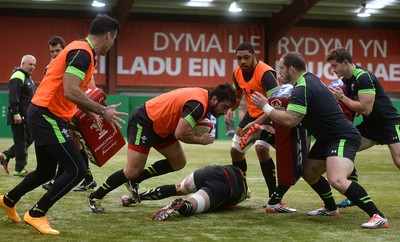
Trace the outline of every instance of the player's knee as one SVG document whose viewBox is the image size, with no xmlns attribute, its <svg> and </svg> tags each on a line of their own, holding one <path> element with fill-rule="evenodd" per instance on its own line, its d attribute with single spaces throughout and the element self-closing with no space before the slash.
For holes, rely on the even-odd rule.
<svg viewBox="0 0 400 242">
<path fill-rule="evenodd" d="M 241 155 L 244 153 L 239 152 L 238 147 L 232 147 L 230 150 L 231 157 L 235 157 L 236 156 Z"/>
<path fill-rule="evenodd" d="M 240 147 L 241 137 L 235 134 L 232 140 L 232 144 L 230 152 L 232 158 L 235 160 L 236 157 L 243 157 L 243 156 L 246 152 L 250 146 L 245 148 L 243 151 Z"/>
<path fill-rule="evenodd" d="M 185 161 L 178 163 L 174 168 L 173 166 L 174 171 L 176 171 L 180 170 L 184 168 L 186 164 L 186 161 Z"/>
<path fill-rule="evenodd" d="M 180 170 L 185 167 L 186 163 L 186 159 L 178 159 L 180 160 L 169 161 L 170 164 L 173 170 L 173 171 L 177 171 Z"/>
<path fill-rule="evenodd" d="M 310 170 L 308 169 L 304 169 L 302 172 L 302 176 L 305 181 L 309 184 L 311 185 L 316 183 L 318 180 L 320 176 L 318 176 Z"/>
<path fill-rule="evenodd" d="M 185 179 L 177 186 L 176 187 L 178 194 L 188 194 L 196 192 L 197 190 L 196 186 L 194 182 L 193 174 L 192 172 L 189 176 L 185 177 Z"/>
<path fill-rule="evenodd" d="M 53 172 L 43 173 L 42 174 L 41 178 L 42 177 L 44 181 L 45 182 L 52 180 L 55 176 L 56 174 L 56 171 Z"/>
<path fill-rule="evenodd" d="M 269 156 L 269 148 L 266 147 L 261 145 L 256 145 L 255 148 L 257 154 L 260 154 L 264 156 Z"/>
<path fill-rule="evenodd" d="M 130 181 L 132 181 L 138 176 L 131 173 L 124 173 L 126 179 Z"/>
<path fill-rule="evenodd" d="M 258 149 L 262 150 L 266 150 L 268 153 L 269 151 L 270 150 L 272 146 L 267 142 L 263 140 L 258 140 L 256 141 L 255 142 L 256 150 Z"/>
<path fill-rule="evenodd" d="M 133 180 L 141 174 L 144 170 L 144 168 L 140 166 L 126 166 L 123 171 L 123 172 L 125 176 L 128 180 Z"/>
<path fill-rule="evenodd" d="M 302 174 L 302 178 L 309 184 L 313 184 L 309 176 L 304 172 Z"/>
<path fill-rule="evenodd" d="M 203 213 L 209 210 L 210 204 L 208 196 L 203 194 L 202 192 L 198 192 L 196 193 L 195 193 L 188 198 L 189 202 L 191 202 L 191 203 L 193 207 L 193 212 L 196 213 Z M 206 196 L 208 197 L 205 197 Z"/>
<path fill-rule="evenodd" d="M 338 190 L 341 194 L 345 194 L 344 193 L 347 189 L 351 182 L 345 177 L 341 177 L 336 176 L 332 177 L 328 177 L 328 181 L 334 189 Z"/>
</svg>

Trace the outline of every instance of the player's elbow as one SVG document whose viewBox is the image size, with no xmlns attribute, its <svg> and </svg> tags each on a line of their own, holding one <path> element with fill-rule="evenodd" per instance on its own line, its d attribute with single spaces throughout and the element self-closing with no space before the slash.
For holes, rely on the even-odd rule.
<svg viewBox="0 0 400 242">
<path fill-rule="evenodd" d="M 69 100 L 72 100 L 73 96 L 71 91 L 65 90 L 64 91 L 64 97 Z"/>
<path fill-rule="evenodd" d="M 287 122 L 285 126 L 291 128 L 295 127 L 299 124 L 295 122 L 296 121 L 291 120 Z"/>
<path fill-rule="evenodd" d="M 370 116 L 368 115 L 372 112 L 372 108 L 368 108 L 366 109 L 365 109 L 360 112 L 359 113 L 364 116 Z"/>
<path fill-rule="evenodd" d="M 185 139 L 184 138 L 184 136 L 180 133 L 175 133 L 175 138 L 179 140 Z"/>
<path fill-rule="evenodd" d="M 369 112 L 361 112 L 359 113 L 363 116 L 367 116 L 371 113 Z"/>
<path fill-rule="evenodd" d="M 284 116 L 286 117 L 281 119 L 282 123 L 285 127 L 291 128 L 295 127 L 300 123 L 300 119 L 297 119 L 292 116 L 291 116 L 287 115 L 289 116 Z"/>
<path fill-rule="evenodd" d="M 192 135 L 184 133 L 185 132 L 175 132 L 175 138 L 180 141 L 186 143 L 191 143 L 190 140 L 192 139 L 190 139 Z"/>
<path fill-rule="evenodd" d="M 290 128 L 296 127 L 298 124 L 298 123 L 294 121 L 296 120 L 291 119 L 287 119 L 283 120 L 273 120 L 277 123 L 278 123 L 283 126 Z"/>
<path fill-rule="evenodd" d="M 73 87 L 64 85 L 64 88 L 63 93 L 65 98 L 73 102 L 75 101 L 77 94 L 78 91 L 82 91 L 78 88 L 80 87 L 74 88 Z"/>
</svg>

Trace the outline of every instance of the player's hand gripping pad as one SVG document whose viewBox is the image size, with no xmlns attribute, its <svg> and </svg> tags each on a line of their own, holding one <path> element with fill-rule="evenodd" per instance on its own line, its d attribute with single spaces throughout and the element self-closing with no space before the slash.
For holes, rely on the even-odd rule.
<svg viewBox="0 0 400 242">
<path fill-rule="evenodd" d="M 279 185 L 294 185 L 301 176 L 303 165 L 305 164 L 307 155 L 306 136 L 306 131 L 302 126 L 291 128 L 287 128 L 274 122 L 275 128 L 275 138 L 276 158 L 278 182 Z M 281 110 L 286 110 L 293 87 L 291 84 L 285 84 L 274 91 L 268 99 L 269 104 L 276 109 Z"/>
<path fill-rule="evenodd" d="M 349 121 L 353 123 L 355 116 L 355 112 L 353 111 L 348 107 L 340 100 L 338 100 L 338 103 L 346 117 Z M 347 95 L 347 88 L 343 81 L 341 79 L 337 79 L 329 84 L 328 87 L 340 87 L 342 90 L 344 95 Z"/>
<path fill-rule="evenodd" d="M 71 122 L 77 136 L 88 156 L 90 162 L 100 167 L 103 165 L 125 145 L 125 140 L 119 128 L 101 118 L 100 119 L 100 126 L 97 126 L 95 122 L 85 113 L 82 110 L 78 109 L 75 114 L 72 122 Z M 86 92 L 90 99 L 104 106 L 107 106 L 105 102 L 106 96 L 104 92 L 100 89 L 95 87 L 89 87 Z"/>
</svg>

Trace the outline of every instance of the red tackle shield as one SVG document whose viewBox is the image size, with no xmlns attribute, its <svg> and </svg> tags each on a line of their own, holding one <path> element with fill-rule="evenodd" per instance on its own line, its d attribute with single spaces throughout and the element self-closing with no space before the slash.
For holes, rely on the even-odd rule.
<svg viewBox="0 0 400 242">
<path fill-rule="evenodd" d="M 78 109 L 74 116 L 72 124 L 76 134 L 87 154 L 90 162 L 100 167 L 103 165 L 125 145 L 125 140 L 119 128 L 101 118 L 99 127 L 86 113 L 79 109 Z M 90 99 L 104 106 L 107 106 L 105 102 L 106 96 L 104 92 L 100 89 L 95 87 L 89 87 L 86 92 Z"/>
</svg>

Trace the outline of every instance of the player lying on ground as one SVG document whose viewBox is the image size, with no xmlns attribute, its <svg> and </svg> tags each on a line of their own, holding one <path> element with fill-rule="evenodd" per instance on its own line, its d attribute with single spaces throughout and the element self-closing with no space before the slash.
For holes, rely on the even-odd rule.
<svg viewBox="0 0 400 242">
<path fill-rule="evenodd" d="M 153 214 L 152 219 L 158 221 L 162 221 L 167 219 L 177 212 L 183 215 L 190 215 L 196 213 L 202 213 L 214 210 L 218 208 L 233 208 L 245 199 L 247 194 L 247 184 L 242 172 L 240 169 L 232 165 L 222 166 L 215 165 L 213 166 L 206 166 L 196 170 L 184 178 L 182 182 L 174 185 L 165 185 L 154 188 L 140 194 L 141 200 L 158 200 L 177 195 L 185 195 L 194 193 L 186 199 L 178 198 L 174 199 L 171 203 Z M 126 205 L 126 199 L 133 199 L 126 195 L 121 197 L 121 202 Z"/>
</svg>

